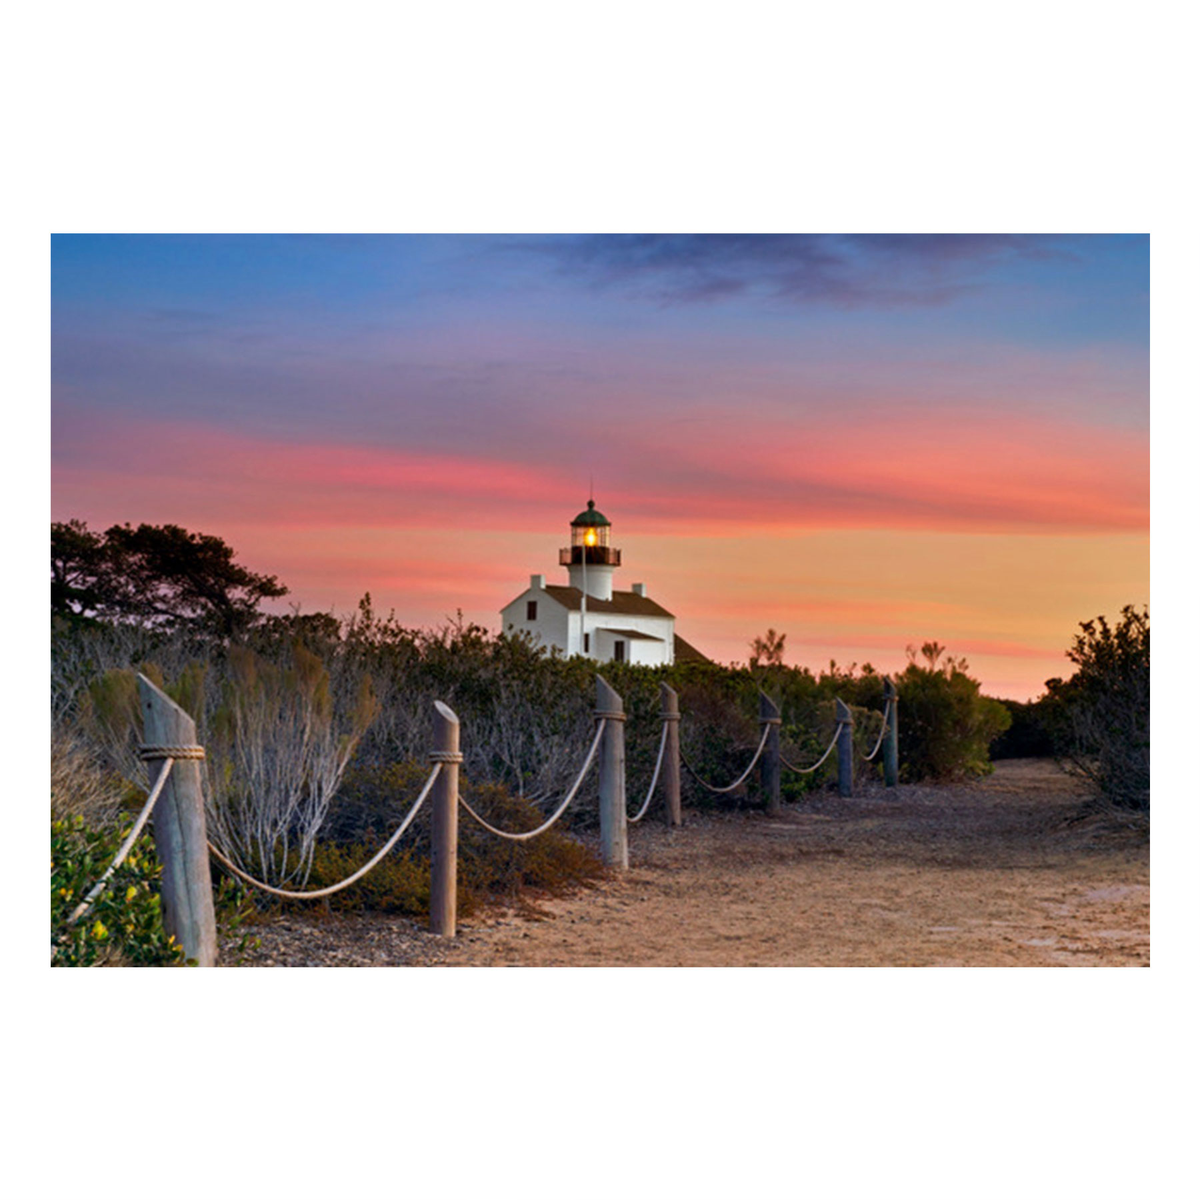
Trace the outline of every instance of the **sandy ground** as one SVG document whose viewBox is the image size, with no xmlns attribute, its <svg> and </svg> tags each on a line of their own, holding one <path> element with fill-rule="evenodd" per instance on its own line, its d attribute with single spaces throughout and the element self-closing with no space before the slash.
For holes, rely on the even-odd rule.
<svg viewBox="0 0 1200 1200">
<path fill-rule="evenodd" d="M 1139 966 L 1149 965 L 1149 844 L 1146 824 L 1099 814 L 1078 820 L 1082 797 L 1073 781 L 1046 760 L 1000 761 L 994 775 L 978 783 L 941 787 L 873 788 L 849 801 L 825 793 L 772 818 L 758 812 L 688 814 L 681 830 L 646 823 L 630 830 L 631 870 L 569 898 L 539 901 L 542 919 L 501 912 L 461 924 L 459 938 L 448 944 L 405 922 L 373 917 L 288 922 L 258 930 L 264 942 L 244 965 L 657 966 Z"/>
</svg>

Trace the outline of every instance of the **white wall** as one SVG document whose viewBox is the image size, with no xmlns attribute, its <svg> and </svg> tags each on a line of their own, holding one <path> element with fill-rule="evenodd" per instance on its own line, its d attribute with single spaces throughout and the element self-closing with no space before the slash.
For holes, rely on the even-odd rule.
<svg viewBox="0 0 1200 1200">
<path fill-rule="evenodd" d="M 674 619 L 670 618 L 607 613 L 589 615 L 589 628 L 595 630 L 596 626 L 613 627 L 646 633 L 660 641 L 626 638 L 607 630 L 594 632 L 594 648 L 602 661 L 610 661 L 613 656 L 613 648 L 616 640 L 625 640 L 627 661 L 645 665 L 669 665 L 673 663 L 674 640 Z"/>
<path fill-rule="evenodd" d="M 567 655 L 576 652 L 568 645 L 568 619 L 571 615 L 568 610 L 542 590 L 530 587 L 501 611 L 503 633 L 525 632 L 532 635 L 536 642 L 548 648 L 556 647 Z M 527 603 L 530 599 L 537 602 L 537 618 L 533 622 L 526 619 Z"/>
<path fill-rule="evenodd" d="M 587 594 L 603 600 L 611 600 L 613 592 L 613 579 L 616 567 L 607 565 L 587 565 L 586 571 Z M 580 564 L 568 566 L 569 584 L 582 592 L 585 573 L 584 565 Z"/>
<path fill-rule="evenodd" d="M 543 590 L 530 587 L 501 610 L 502 630 L 506 633 L 528 632 L 537 643 L 549 648 L 556 647 L 569 656 L 582 653 L 581 612 L 566 609 Z M 598 627 L 614 627 L 642 632 L 662 640 L 657 642 L 625 638 L 627 661 L 645 665 L 671 665 L 674 660 L 674 618 L 656 616 L 588 611 L 587 615 L 587 629 L 592 634 L 589 658 L 604 662 L 611 661 L 614 642 L 619 635 L 600 632 Z M 533 621 L 526 620 L 526 604 L 530 599 L 538 602 L 537 618 Z"/>
</svg>

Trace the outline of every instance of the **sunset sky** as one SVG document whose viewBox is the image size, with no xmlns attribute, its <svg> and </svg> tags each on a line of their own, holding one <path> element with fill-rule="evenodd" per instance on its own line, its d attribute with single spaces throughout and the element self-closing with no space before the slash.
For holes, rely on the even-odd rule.
<svg viewBox="0 0 1200 1200">
<path fill-rule="evenodd" d="M 408 625 L 437 624 L 456 611 L 491 628 L 534 571 L 565 583 L 556 555 L 591 486 L 625 559 L 615 586 L 640 582 L 677 617 L 677 632 L 715 660 L 744 662 L 751 638 L 770 627 L 787 632 L 787 662 L 819 669 L 833 660 L 901 669 L 907 644 L 935 639 L 965 658 L 989 694 L 1028 699 L 1071 667 L 1063 655 L 1080 621 L 1149 600 L 1149 239 L 1141 236 L 392 236 L 58 236 L 53 239 L 52 517 L 102 528 L 117 522 L 175 523 L 226 538 L 250 569 L 277 575 L 303 610 L 350 611 L 364 592 Z"/>
</svg>

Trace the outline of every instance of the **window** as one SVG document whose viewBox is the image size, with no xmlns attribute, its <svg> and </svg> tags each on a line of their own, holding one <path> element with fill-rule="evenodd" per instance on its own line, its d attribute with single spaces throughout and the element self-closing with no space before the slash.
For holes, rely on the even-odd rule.
<svg viewBox="0 0 1200 1200">
<path fill-rule="evenodd" d="M 625 642 L 622 640 L 616 640 L 614 643 L 614 662 L 625 662 Z"/>
<path fill-rule="evenodd" d="M 537 619 L 537 600 L 531 600 L 527 602 L 527 615 L 526 619 L 529 621 L 533 621 Z"/>
<path fill-rule="evenodd" d="M 584 653 L 590 652 L 590 634 L 584 632 L 583 639 L 583 647 Z"/>
</svg>

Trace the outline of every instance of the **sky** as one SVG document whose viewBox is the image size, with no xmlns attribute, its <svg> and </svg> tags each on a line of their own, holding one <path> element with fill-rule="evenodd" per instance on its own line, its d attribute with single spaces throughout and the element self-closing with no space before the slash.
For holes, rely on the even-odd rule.
<svg viewBox="0 0 1200 1200">
<path fill-rule="evenodd" d="M 171 523 L 225 538 L 250 570 L 276 575 L 291 591 L 276 607 L 349 613 L 363 594 L 410 626 L 438 625 L 456 612 L 497 631 L 500 609 L 524 589 L 532 572 L 565 582 L 556 554 L 591 493 L 624 555 L 616 587 L 640 583 L 677 617 L 677 632 L 717 662 L 746 661 L 751 640 L 770 628 L 787 633 L 785 662 L 820 670 L 833 661 L 902 670 L 907 646 L 935 640 L 965 659 L 988 694 L 1028 700 L 1072 669 L 1064 655 L 1081 621 L 1149 601 L 1149 237 L 1130 235 L 58 236 L 52 239 L 52 520 Z"/>
</svg>

